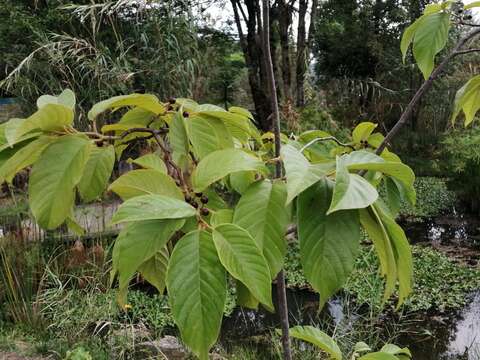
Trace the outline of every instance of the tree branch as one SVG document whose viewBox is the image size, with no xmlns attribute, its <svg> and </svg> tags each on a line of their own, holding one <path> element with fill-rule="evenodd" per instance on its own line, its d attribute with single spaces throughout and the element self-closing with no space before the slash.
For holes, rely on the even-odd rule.
<svg viewBox="0 0 480 360">
<path fill-rule="evenodd" d="M 480 34 L 480 29 L 475 29 L 460 39 L 450 54 L 444 58 L 444 59 L 431 74 L 428 78 L 417 91 L 404 111 L 398 121 L 388 133 L 383 141 L 377 149 L 376 154 L 380 155 L 387 146 L 409 119 L 415 107 L 426 92 L 432 87 L 434 80 L 442 73 L 449 62 L 458 55 L 465 51 L 461 49 L 466 43 L 475 37 Z"/>
</svg>

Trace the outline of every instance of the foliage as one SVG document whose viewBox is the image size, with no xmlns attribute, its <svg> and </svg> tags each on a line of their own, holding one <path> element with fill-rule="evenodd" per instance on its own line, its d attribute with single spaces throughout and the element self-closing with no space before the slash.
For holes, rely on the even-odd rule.
<svg viewBox="0 0 480 360">
<path fill-rule="evenodd" d="M 407 202 L 402 202 L 399 212 L 400 216 L 417 219 L 434 217 L 442 214 L 443 211 L 449 211 L 455 206 L 456 200 L 455 193 L 447 188 L 447 184 L 448 180 L 434 177 L 417 177 L 414 185 L 417 197 L 416 204 L 413 206 Z"/>
<path fill-rule="evenodd" d="M 480 188 L 478 182 L 478 176 L 480 176 L 480 146 L 480 129 L 474 127 L 463 130 L 456 130 L 451 132 L 445 136 L 442 142 L 443 146 L 441 155 L 445 159 L 443 169 L 450 174 L 450 185 L 459 193 L 461 197 L 471 210 L 478 212 L 479 208 L 475 200 L 480 194 Z"/>
<path fill-rule="evenodd" d="M 435 250 L 420 246 L 413 246 L 412 250 L 414 261 L 414 280 L 412 295 L 406 300 L 403 311 L 407 312 L 426 311 L 441 311 L 459 309 L 467 303 L 468 295 L 480 285 L 478 271 L 455 263 L 446 256 Z M 383 281 L 378 272 L 378 265 L 374 250 L 368 246 L 363 247 L 355 263 L 354 269 L 348 279 L 344 288 L 345 293 L 351 295 L 359 305 L 367 303 L 373 311 L 379 312 L 384 308 L 383 299 Z M 290 244 L 286 264 L 287 285 L 292 288 L 309 288 L 308 283 L 302 272 L 299 257 L 299 248 L 294 244 Z"/>
<path fill-rule="evenodd" d="M 134 170 L 117 179 L 110 188 L 124 199 L 112 219 L 111 224 L 124 223 L 113 249 L 111 283 L 118 277 L 119 285 L 118 301 L 124 305 L 131 277 L 138 271 L 161 292 L 167 287 L 173 316 L 185 342 L 198 357 L 205 358 L 218 336 L 227 295 L 227 274 L 238 282 L 238 298 L 242 304 L 256 308 L 259 303 L 273 312 L 271 282 L 282 268 L 286 249 L 284 235 L 292 213 L 290 203 L 296 203 L 302 267 L 308 280 L 321 295 L 322 305 L 342 286 L 352 269 L 360 239 L 359 233 L 360 223 L 374 237 L 383 274 L 386 278 L 385 298 L 390 298 L 398 279 L 400 287 L 399 303 L 403 302 L 411 287 L 411 257 L 405 235 L 378 197 L 377 187 L 389 179 L 394 182 L 395 201 L 415 201 L 413 172 L 387 149 L 379 156 L 374 153 L 375 146 L 379 146 L 384 136 L 375 132 L 376 125 L 368 122 L 360 124 L 353 130 L 352 141 L 345 145 L 327 133 L 314 130 L 297 136 L 285 137 L 280 158 L 275 158 L 270 141 L 264 142 L 252 122 L 252 115 L 245 109 L 231 107 L 228 111 L 213 105 L 199 105 L 191 100 L 179 99 L 163 103 L 151 94 L 134 94 L 114 97 L 94 105 L 87 115 L 94 125 L 100 115 L 124 107 L 126 111 L 117 124 L 103 126 L 100 132 L 80 132 L 72 127 L 75 97 L 67 90 L 58 97 L 44 96 L 37 102 L 38 110 L 26 119 L 12 119 L 1 127 L 6 154 L 0 169 L 0 176 L 9 182 L 19 170 L 32 166 L 29 182 L 29 205 L 38 223 L 46 229 L 53 229 L 64 223 L 75 231 L 80 231 L 72 213 L 77 190 L 84 202 L 99 198 L 105 190 L 116 157 L 121 158 L 126 145 L 140 139 L 156 150 L 149 155 L 132 161 L 144 169 Z M 285 166 L 286 181 L 272 179 L 271 164 L 282 160 Z M 348 252 L 333 236 L 343 229 L 343 241 L 348 241 Z M 315 265 L 318 259 L 324 259 L 328 272 Z M 253 211 L 258 211 L 251 221 L 244 219 Z M 315 245 L 318 240 L 325 243 L 325 251 Z M 324 227 L 334 221 L 338 226 Z"/>
</svg>

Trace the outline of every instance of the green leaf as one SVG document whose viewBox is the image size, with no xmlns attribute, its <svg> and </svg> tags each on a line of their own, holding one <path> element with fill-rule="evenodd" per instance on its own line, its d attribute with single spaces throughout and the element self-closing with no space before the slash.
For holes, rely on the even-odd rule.
<svg viewBox="0 0 480 360">
<path fill-rule="evenodd" d="M 18 142 L 25 135 L 33 131 L 61 131 L 65 128 L 63 127 L 72 125 L 74 117 L 73 110 L 62 105 L 50 104 L 46 104 L 29 117 L 26 119 L 12 119 L 8 121 L 5 130 L 5 136 L 10 146 Z"/>
<path fill-rule="evenodd" d="M 135 222 L 127 225 L 122 229 L 115 242 L 112 254 L 111 282 L 118 272 L 120 295 L 125 294 L 131 279 L 136 272 L 143 268 L 151 279 L 151 264 L 144 264 L 149 260 L 155 257 L 160 252 L 164 251 L 165 246 L 174 233 L 180 229 L 184 224 L 184 220 L 149 220 Z M 120 302 L 123 303 L 125 299 L 120 296 Z M 159 279 L 157 279 L 154 285 L 159 285 Z"/>
<path fill-rule="evenodd" d="M 62 105 L 72 110 L 75 110 L 76 100 L 75 95 L 73 91 L 69 89 L 65 89 L 59 96 L 45 95 L 40 96 L 37 100 L 37 106 L 39 109 L 49 104 L 55 104 Z"/>
<path fill-rule="evenodd" d="M 362 122 L 356 126 L 352 133 L 352 138 L 355 143 L 359 143 L 363 140 L 367 140 L 368 138 L 376 128 L 377 126 L 378 125 L 371 122 Z"/>
<path fill-rule="evenodd" d="M 156 96 L 149 94 L 135 94 L 116 96 L 111 98 L 100 102 L 94 105 L 88 113 L 89 120 L 93 120 L 99 115 L 107 110 L 111 109 L 115 110 L 122 107 L 131 106 L 135 106 L 143 109 L 155 114 L 161 114 L 165 112 L 165 107 L 161 104 Z"/>
<path fill-rule="evenodd" d="M 308 342 L 316 346 L 331 356 L 331 358 L 338 360 L 342 360 L 342 354 L 340 349 L 334 340 L 329 336 L 320 330 L 312 326 L 296 326 L 290 329 L 290 335 L 295 338 L 301 340 Z"/>
<path fill-rule="evenodd" d="M 70 230 L 74 233 L 79 236 L 83 236 L 85 233 L 85 229 L 80 226 L 76 221 L 73 216 L 73 215 L 67 217 L 65 222 L 69 230 Z"/>
<path fill-rule="evenodd" d="M 415 32 L 413 40 L 413 54 L 418 66 L 423 74 L 424 78 L 427 79 L 433 71 L 435 57 L 445 46 L 448 38 L 448 34 L 450 26 L 450 13 L 442 12 L 440 13 L 435 13 L 421 16 L 422 20 L 419 24 Z"/>
<path fill-rule="evenodd" d="M 221 179 L 234 172 L 247 171 L 256 171 L 265 174 L 267 171 L 266 167 L 260 159 L 240 149 L 226 149 L 213 152 L 200 161 L 192 176 L 192 183 L 195 191 L 202 191 L 211 184 Z"/>
<path fill-rule="evenodd" d="M 406 28 L 402 36 L 400 48 L 401 48 L 402 56 L 403 63 L 405 63 L 407 52 L 414 38 L 416 32 L 419 27 L 424 19 L 425 18 L 421 17 L 416 20 L 416 21 Z"/>
<path fill-rule="evenodd" d="M 181 163 L 182 159 L 186 159 L 188 156 L 190 147 L 187 133 L 186 129 L 185 120 L 181 112 L 176 112 L 170 125 L 168 136 L 173 152 L 173 158 L 177 163 Z"/>
<path fill-rule="evenodd" d="M 245 285 L 255 298 L 259 300 L 268 310 L 273 311 L 271 291 L 271 281 L 270 270 L 268 264 L 256 242 L 246 230 L 234 224 L 223 224 L 214 228 L 213 233 L 213 238 L 221 263 L 234 278 L 240 281 Z"/>
<path fill-rule="evenodd" d="M 47 229 L 53 229 L 62 224 L 70 213 L 74 203 L 75 193 L 75 186 L 79 183 L 92 146 L 91 142 L 82 136 L 72 135 L 67 135 L 59 138 L 49 145 L 43 152 L 37 162 L 33 166 L 29 181 L 29 201 L 32 212 L 40 226 Z"/>
<path fill-rule="evenodd" d="M 219 260 L 211 235 L 205 231 L 195 231 L 189 233 L 179 240 L 174 249 L 169 263 L 167 275 L 167 286 L 173 317 L 180 331 L 182 339 L 195 354 L 202 360 L 207 360 L 210 348 L 214 345 L 219 335 L 226 298 L 227 284 L 225 271 Z"/>
<path fill-rule="evenodd" d="M 129 159 L 128 161 L 129 163 L 133 163 L 141 167 L 146 169 L 150 169 L 158 171 L 162 173 L 167 174 L 167 169 L 165 164 L 163 160 L 156 154 L 151 153 L 153 154 L 147 154 L 136 159 Z"/>
<path fill-rule="evenodd" d="M 233 141 L 232 137 L 224 123 L 220 120 L 215 118 L 201 116 L 197 114 L 197 115 L 188 118 L 186 122 L 189 139 L 193 147 L 194 152 L 199 159 L 202 159 L 211 153 L 220 149 L 224 149 L 233 148 Z"/>
<path fill-rule="evenodd" d="M 17 151 L 3 163 L 0 167 L 0 184 L 4 181 L 11 183 L 14 177 L 18 172 L 27 167 L 33 164 L 37 161 L 41 154 L 44 150 L 55 138 L 47 137 L 40 137 L 21 148 Z"/>
<path fill-rule="evenodd" d="M 92 147 L 83 175 L 78 185 L 78 190 L 80 195 L 84 201 L 89 202 L 98 198 L 106 188 L 114 166 L 115 160 L 114 146 L 110 145 L 105 147 Z"/>
<path fill-rule="evenodd" d="M 128 125 L 128 124 L 135 125 L 133 127 L 145 127 L 157 118 L 157 116 L 154 112 L 144 109 L 140 107 L 134 107 L 126 112 L 120 119 L 119 124 Z"/>
<path fill-rule="evenodd" d="M 381 349 L 380 351 L 386 353 L 388 353 L 394 355 L 404 355 L 411 359 L 412 356 L 410 350 L 407 348 L 400 348 L 399 346 L 392 344 L 385 344 Z"/>
<path fill-rule="evenodd" d="M 337 164 L 334 193 L 327 215 L 339 210 L 358 209 L 367 207 L 375 202 L 378 197 L 378 192 L 369 182 L 359 175 L 349 173 L 346 164 L 345 158 L 341 157 L 337 157 Z"/>
<path fill-rule="evenodd" d="M 150 169 L 141 169 L 130 171 L 120 177 L 110 185 L 109 190 L 110 190 L 118 194 L 124 201 L 134 197 L 149 194 L 155 194 L 168 196 L 182 201 L 184 198 L 183 194 L 171 177 L 159 171 Z"/>
<path fill-rule="evenodd" d="M 196 210 L 190 205 L 183 201 L 163 195 L 152 194 L 150 195 L 144 195 L 135 197 L 125 201 L 124 203 L 120 205 L 117 211 L 112 218 L 111 224 L 117 224 L 123 222 L 148 220 L 173 219 L 187 218 L 196 215 Z"/>
<path fill-rule="evenodd" d="M 358 359 L 360 360 L 399 360 L 396 356 L 386 353 L 380 352 L 376 352 L 374 353 L 370 353 L 363 356 Z"/>
<path fill-rule="evenodd" d="M 160 294 L 163 294 L 166 284 L 166 276 L 169 257 L 168 250 L 166 246 L 159 251 L 152 257 L 146 261 L 138 267 L 138 272 L 142 275 L 144 279 L 154 286 Z"/>
<path fill-rule="evenodd" d="M 282 157 L 286 173 L 288 197 L 287 198 L 287 205 L 300 193 L 324 177 L 333 167 L 329 164 L 310 164 L 310 163 L 301 152 L 296 149 L 291 145 L 282 146 L 281 153 L 281 157 Z"/>
<path fill-rule="evenodd" d="M 228 111 L 232 113 L 241 115 L 248 118 L 248 119 L 253 120 L 254 118 L 251 112 L 249 110 L 239 107 L 233 106 L 229 108 Z"/>
<path fill-rule="evenodd" d="M 222 121 L 232 136 L 239 140 L 243 143 L 247 142 L 249 138 L 253 138 L 260 142 L 260 138 L 258 132 L 254 131 L 249 118 L 245 116 L 223 110 L 221 111 L 201 111 L 199 114 L 204 117 L 210 117 L 218 119 Z"/>
<path fill-rule="evenodd" d="M 237 193 L 242 194 L 246 191 L 251 184 L 255 182 L 255 172 L 251 171 L 244 171 L 240 172 L 235 172 L 231 174 L 230 174 L 229 178 L 231 187 L 237 192 Z"/>
<path fill-rule="evenodd" d="M 258 308 L 259 302 L 252 294 L 244 284 L 237 280 L 235 281 L 237 300 L 237 304 L 242 307 L 257 310 Z"/>
<path fill-rule="evenodd" d="M 340 289 L 353 269 L 355 259 L 358 253 L 361 234 L 360 230 L 358 212 L 353 210 L 345 211 L 339 211 L 327 216 L 327 209 L 332 197 L 332 183 L 328 180 L 321 180 L 300 195 L 297 202 L 298 236 L 300 244 L 300 250 L 301 262 L 305 276 L 315 290 L 320 293 L 320 309 L 333 294 Z"/>
<path fill-rule="evenodd" d="M 265 258 L 269 266 L 271 277 L 274 278 L 282 268 L 286 251 L 285 233 L 289 220 L 289 213 L 286 204 L 287 193 L 285 183 L 279 181 L 274 183 L 269 180 L 263 180 L 252 184 L 242 196 L 235 209 L 233 222 L 248 231 L 262 251 Z"/>
<path fill-rule="evenodd" d="M 386 161 L 382 158 L 372 153 L 364 151 L 356 151 L 342 157 L 342 160 L 349 170 L 365 170 L 381 172 L 396 179 L 397 180 L 402 183 L 403 190 L 408 200 L 413 204 L 415 203 L 416 195 L 414 187 L 415 175 L 411 168 L 401 162 L 391 161 Z"/>
<path fill-rule="evenodd" d="M 222 210 L 215 211 L 212 215 L 210 221 L 211 225 L 215 227 L 221 224 L 228 223 L 232 223 L 234 214 L 232 209 L 220 209 Z"/>
<path fill-rule="evenodd" d="M 360 341 L 361 342 L 357 342 L 354 347 L 354 351 L 355 353 L 359 353 L 369 351 L 371 351 L 371 349 L 369 345 L 364 342 Z"/>
<path fill-rule="evenodd" d="M 465 117 L 465 127 L 472 123 L 474 119 L 476 114 L 480 108 L 480 75 L 477 75 L 469 80 L 462 88 L 457 91 L 454 103 L 454 108 L 452 116 L 452 122 L 454 123 L 459 114 L 463 110 Z"/>
<path fill-rule="evenodd" d="M 375 204 L 375 208 L 380 219 L 383 223 L 387 234 L 391 242 L 397 268 L 397 272 L 399 287 L 399 295 L 398 306 L 400 306 L 410 294 L 412 290 L 413 268 L 413 261 L 410 246 L 403 230 L 389 215 L 379 204 Z"/>
</svg>

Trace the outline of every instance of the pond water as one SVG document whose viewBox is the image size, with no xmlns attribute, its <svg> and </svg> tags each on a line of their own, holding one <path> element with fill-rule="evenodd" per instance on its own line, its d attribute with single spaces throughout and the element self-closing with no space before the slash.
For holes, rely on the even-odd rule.
<svg viewBox="0 0 480 360">
<path fill-rule="evenodd" d="M 397 344 L 409 347 L 415 360 L 480 360 L 480 290 L 476 293 L 472 294 L 470 303 L 460 312 L 446 316 L 426 316 L 422 318 L 410 318 L 403 320 L 409 325 L 405 326 L 398 324 L 402 329 L 400 337 L 396 340 Z M 338 334 L 347 334 L 355 329 L 356 322 L 364 321 L 365 316 L 351 311 L 348 305 L 348 299 L 338 297 L 331 300 L 321 314 L 317 314 L 318 298 L 315 294 L 304 290 L 300 291 L 293 291 L 289 290 L 288 297 L 291 323 L 314 324 L 321 324 L 322 329 L 329 325 Z M 229 318 L 225 319 L 222 330 L 223 341 L 241 343 L 262 343 L 273 327 L 278 329 L 279 323 L 276 316 L 261 310 L 257 311 L 237 308 Z M 388 318 L 377 319 L 377 329 L 381 328 L 385 333 L 380 335 L 388 337 L 387 333 L 395 327 Z"/>
</svg>

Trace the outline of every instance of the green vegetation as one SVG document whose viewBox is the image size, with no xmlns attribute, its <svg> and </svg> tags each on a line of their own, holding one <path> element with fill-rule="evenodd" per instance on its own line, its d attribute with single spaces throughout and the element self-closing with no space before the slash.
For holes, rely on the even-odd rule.
<svg viewBox="0 0 480 360">
<path fill-rule="evenodd" d="M 412 246 L 414 270 L 414 281 L 412 294 L 405 303 L 403 307 L 403 312 L 413 312 L 442 311 L 460 309 L 467 303 L 469 294 L 480 287 L 480 271 L 455 263 L 446 256 L 431 248 L 420 246 Z M 385 306 L 383 302 L 383 290 L 384 282 L 378 272 L 378 262 L 374 248 L 365 245 L 356 261 L 355 267 L 344 288 L 344 292 L 350 295 L 358 305 L 367 304 L 369 308 L 379 313 L 385 308 L 389 308 L 394 305 L 389 301 Z M 299 251 L 295 244 L 290 244 L 286 266 L 286 274 L 288 285 L 293 288 L 308 288 L 309 286 L 302 272 L 298 256 Z"/>
<path fill-rule="evenodd" d="M 411 218 L 425 218 L 434 217 L 442 214 L 442 212 L 451 212 L 456 202 L 456 197 L 455 193 L 447 188 L 447 181 L 444 179 L 433 177 L 417 177 L 414 186 L 416 191 L 417 199 L 415 206 L 403 201 L 400 208 L 400 215 Z"/>
</svg>

